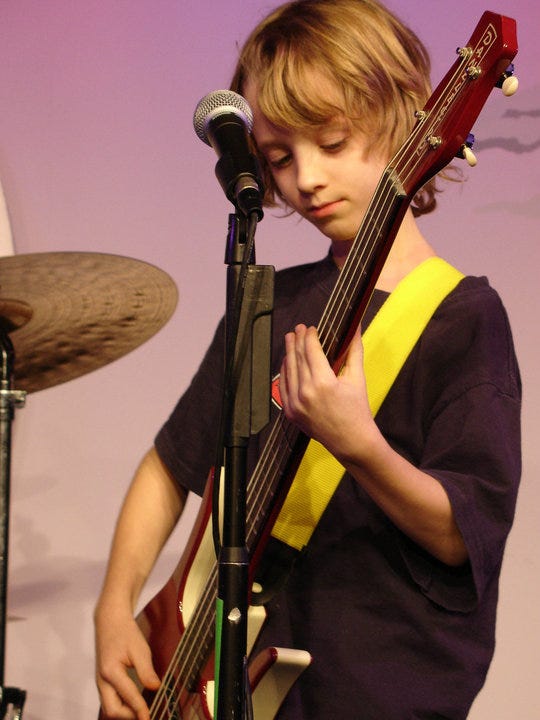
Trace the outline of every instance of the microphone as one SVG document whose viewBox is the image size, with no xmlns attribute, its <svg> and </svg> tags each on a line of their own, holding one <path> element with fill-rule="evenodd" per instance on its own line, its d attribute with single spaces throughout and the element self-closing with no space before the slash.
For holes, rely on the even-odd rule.
<svg viewBox="0 0 540 720">
<path fill-rule="evenodd" d="M 202 141 L 214 148 L 219 158 L 215 168 L 216 175 L 228 199 L 234 204 L 247 216 L 256 211 L 259 220 L 263 218 L 262 204 L 263 186 L 256 157 L 249 149 L 248 136 L 253 124 L 253 116 L 250 106 L 242 96 L 230 90 L 218 90 L 210 93 L 200 100 L 195 110 L 193 121 L 195 132 Z"/>
</svg>

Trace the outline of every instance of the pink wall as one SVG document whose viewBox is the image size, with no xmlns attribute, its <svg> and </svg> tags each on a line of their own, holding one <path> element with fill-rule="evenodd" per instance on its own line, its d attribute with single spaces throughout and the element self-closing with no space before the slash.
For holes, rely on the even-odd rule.
<svg viewBox="0 0 540 720">
<path fill-rule="evenodd" d="M 26 720 L 94 718 L 97 705 L 93 682 L 92 613 L 119 504 L 136 463 L 196 367 L 223 306 L 223 250 L 229 207 L 213 175 L 215 155 L 194 136 L 191 117 L 198 99 L 211 90 L 227 86 L 238 43 L 271 4 L 265 0 L 229 0 L 226 4 L 177 0 L 47 0 L 4 0 L 0 5 L 0 172 L 17 254 L 62 250 L 112 253 L 146 260 L 169 272 L 179 288 L 180 304 L 172 320 L 155 338 L 126 357 L 77 380 L 29 395 L 25 409 L 17 411 L 14 437 L 9 609 L 6 684 L 28 690 Z M 502 582 L 497 654 L 488 681 L 471 714 L 473 720 L 540 717 L 536 675 L 540 662 L 538 526 L 540 398 L 535 371 L 540 340 L 536 314 L 537 290 L 540 158 L 540 59 L 537 47 L 540 9 L 534 0 L 495 1 L 489 9 L 517 17 L 520 46 L 516 67 L 522 86 L 512 100 L 494 92 L 476 126 L 478 163 L 463 186 L 449 187 L 441 198 L 439 211 L 421 226 L 440 253 L 471 274 L 486 274 L 502 296 L 510 313 L 524 381 L 524 477 L 515 527 L 509 543 Z M 433 54 L 435 83 L 453 62 L 456 47 L 466 42 L 485 7 L 484 1 L 392 0 L 390 4 L 419 32 Z M 257 231 L 258 261 L 279 266 L 319 258 L 327 244 L 297 220 L 277 220 L 269 213 Z M 173 539 L 145 597 L 158 588 L 176 562 L 184 528 Z"/>
</svg>

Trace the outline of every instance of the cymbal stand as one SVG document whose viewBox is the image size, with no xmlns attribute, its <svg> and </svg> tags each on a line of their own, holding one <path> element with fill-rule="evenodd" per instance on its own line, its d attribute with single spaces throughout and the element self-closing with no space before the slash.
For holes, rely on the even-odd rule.
<svg viewBox="0 0 540 720">
<path fill-rule="evenodd" d="M 24 407 L 26 392 L 13 389 L 14 352 L 12 344 L 6 332 L 0 330 L 2 361 L 0 384 L 0 719 L 20 720 L 27 692 L 16 688 L 4 688 L 5 644 L 7 612 L 6 610 L 7 594 L 9 526 L 10 491 L 11 441 L 11 428 L 14 415 L 14 407 Z"/>
</svg>

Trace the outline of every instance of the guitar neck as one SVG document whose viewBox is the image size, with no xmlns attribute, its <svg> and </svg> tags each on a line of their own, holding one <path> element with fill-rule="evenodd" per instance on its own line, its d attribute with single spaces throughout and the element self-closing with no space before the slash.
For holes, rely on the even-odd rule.
<svg viewBox="0 0 540 720">
<path fill-rule="evenodd" d="M 327 304 L 318 327 L 319 338 L 324 352 L 336 372 L 340 369 L 351 338 L 355 333 L 364 314 L 381 271 L 392 245 L 410 201 L 405 193 L 399 178 L 390 164 L 383 173 L 348 256 Z"/>
<path fill-rule="evenodd" d="M 389 165 L 382 177 L 342 270 L 325 308 L 318 327 L 320 340 L 324 351 L 334 369 L 338 371 L 350 341 L 360 322 L 409 202 L 395 173 Z M 286 419 L 282 411 L 274 422 L 262 454 L 248 484 L 247 493 L 247 529 L 246 533 L 248 549 L 253 551 L 277 515 L 308 444 L 308 438 Z"/>
</svg>

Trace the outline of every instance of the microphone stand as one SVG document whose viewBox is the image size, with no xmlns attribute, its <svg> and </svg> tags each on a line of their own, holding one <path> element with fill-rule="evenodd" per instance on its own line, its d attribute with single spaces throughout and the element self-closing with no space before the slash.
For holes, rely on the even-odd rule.
<svg viewBox="0 0 540 720">
<path fill-rule="evenodd" d="M 254 237 L 257 220 L 256 212 L 247 216 L 237 213 L 229 216 L 229 229 L 225 261 L 227 266 L 226 350 L 225 367 L 223 437 L 223 452 L 225 469 L 222 537 L 218 560 L 218 593 L 216 613 L 216 665 L 217 697 L 214 716 L 219 720 L 241 720 L 252 717 L 250 693 L 247 677 L 247 615 L 249 592 L 249 561 L 246 543 L 246 505 L 247 449 L 249 437 L 262 429 L 269 422 L 271 389 L 271 339 L 274 281 L 274 267 L 255 265 Z"/>
<path fill-rule="evenodd" d="M 1 373 L 0 380 L 0 537 L 0 700 L 0 718 L 20 719 L 26 697 L 26 691 L 16 688 L 4 688 L 5 642 L 7 613 L 6 608 L 7 596 L 10 495 L 11 439 L 11 427 L 14 415 L 14 407 L 22 407 L 25 402 L 26 392 L 13 390 L 14 349 L 7 333 L 0 326 Z"/>
</svg>

